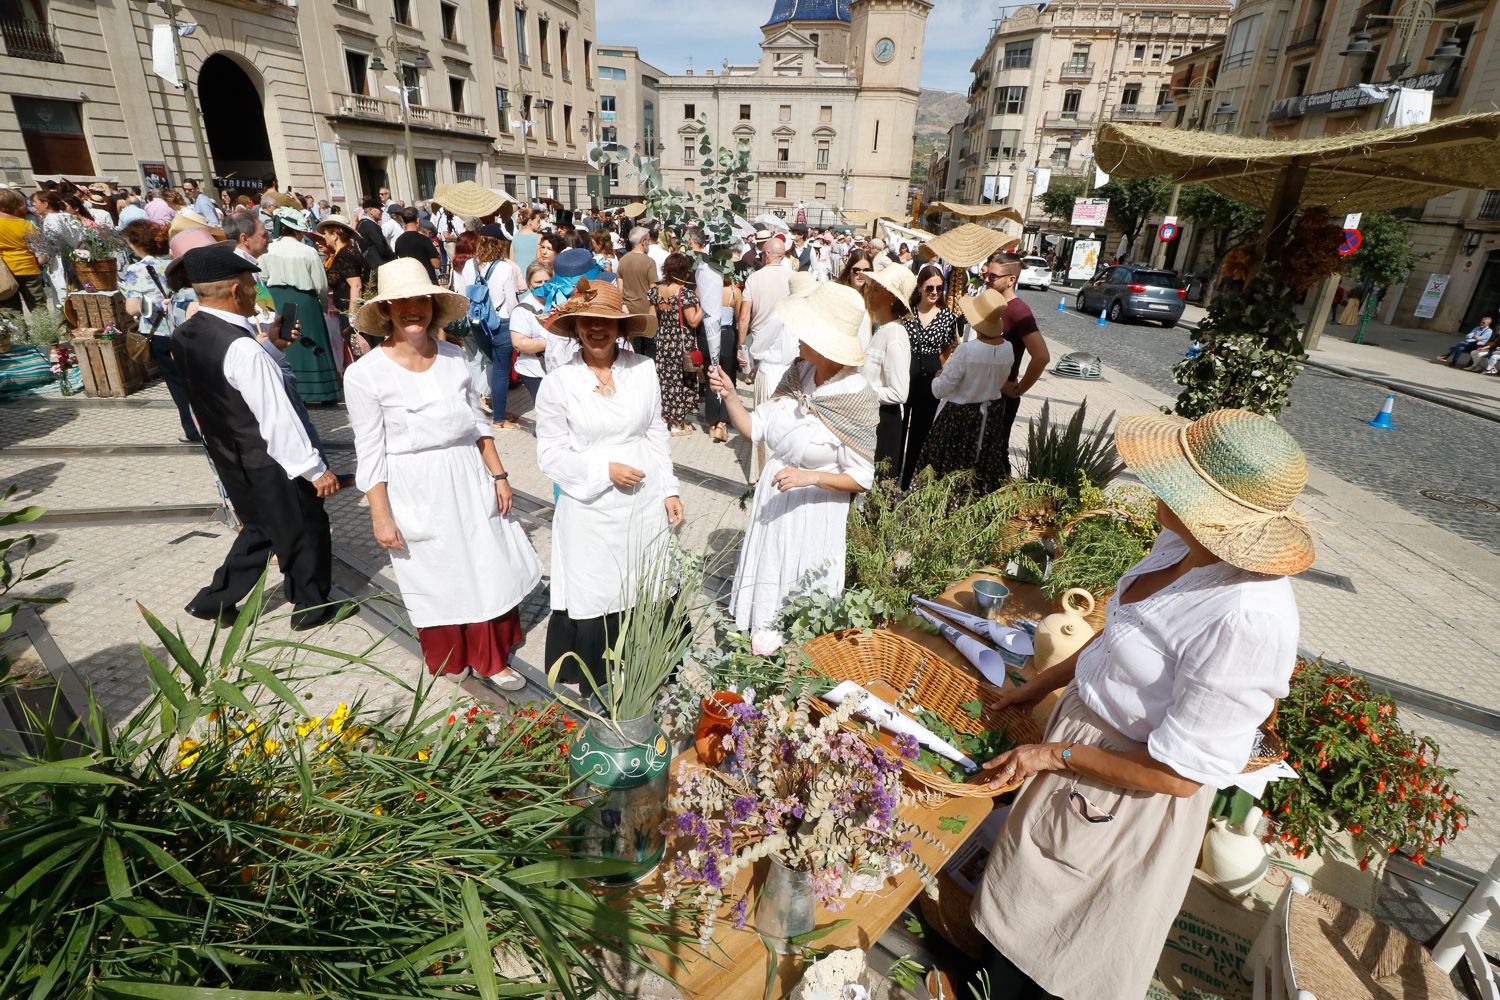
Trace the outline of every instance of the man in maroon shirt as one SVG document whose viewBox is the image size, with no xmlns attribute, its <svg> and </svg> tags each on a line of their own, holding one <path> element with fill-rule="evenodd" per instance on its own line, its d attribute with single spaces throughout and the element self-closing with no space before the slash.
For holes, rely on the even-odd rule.
<svg viewBox="0 0 1500 1000">
<path fill-rule="evenodd" d="M 992 256 L 980 273 L 985 287 L 999 291 L 1008 302 L 1002 319 L 1006 339 L 1014 349 L 1015 359 L 1009 378 L 1002 390 L 1004 396 L 1000 432 L 1007 444 L 1005 474 L 1010 475 L 1009 444 L 1011 432 L 1019 409 L 1021 397 L 1033 387 L 1045 371 L 1051 359 L 1049 350 L 1030 308 L 1016 294 L 1017 282 L 1022 269 L 1021 258 L 1013 253 L 1001 252 Z M 1028 354 L 1030 361 L 1023 376 L 1021 372 L 1022 362 Z"/>
</svg>

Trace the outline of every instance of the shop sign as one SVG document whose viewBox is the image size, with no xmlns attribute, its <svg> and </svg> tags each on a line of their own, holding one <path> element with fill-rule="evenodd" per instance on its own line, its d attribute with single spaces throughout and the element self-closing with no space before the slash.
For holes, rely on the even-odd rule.
<svg viewBox="0 0 1500 1000">
<path fill-rule="evenodd" d="M 1101 228 L 1105 226 L 1109 204 L 1109 200 L 1101 198 L 1097 199 L 1079 198 L 1074 201 L 1071 219 L 1071 225 L 1079 227 L 1096 228 Z"/>
<path fill-rule="evenodd" d="M 1384 85 L 1358 84 L 1353 86 L 1305 95 L 1283 98 L 1272 103 L 1267 118 L 1272 121 L 1294 119 L 1313 114 L 1326 114 L 1378 105 L 1389 99 L 1391 89 Z M 1393 86 L 1432 91 L 1438 97 L 1450 95 L 1457 77 L 1457 67 L 1451 67 L 1445 70 L 1421 73 L 1406 77 Z"/>
</svg>

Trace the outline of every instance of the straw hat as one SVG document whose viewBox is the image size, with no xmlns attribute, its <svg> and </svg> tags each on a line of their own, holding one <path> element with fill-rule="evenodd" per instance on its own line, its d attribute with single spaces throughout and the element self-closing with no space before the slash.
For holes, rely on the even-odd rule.
<svg viewBox="0 0 1500 1000">
<path fill-rule="evenodd" d="M 983 263 L 997 251 L 1019 245 L 1019 239 L 1009 236 L 1001 231 L 972 223 L 966 223 L 922 245 L 919 251 L 929 259 L 940 258 L 953 265 L 965 268 Z"/>
<path fill-rule="evenodd" d="M 214 236 L 215 240 L 223 240 L 226 236 L 221 228 L 210 223 L 191 209 L 182 209 L 174 216 L 169 226 L 169 237 L 174 237 L 183 232 L 194 229 L 206 230 Z"/>
<path fill-rule="evenodd" d="M 917 286 L 917 278 L 908 266 L 898 264 L 873 270 L 866 277 L 891 295 L 904 307 L 908 306 Z"/>
<path fill-rule="evenodd" d="M 433 284 L 423 263 L 413 258 L 398 258 L 380 266 L 377 273 L 378 296 L 366 301 L 356 313 L 354 325 L 358 331 L 373 336 L 388 336 L 390 332 L 390 319 L 380 304 L 400 299 L 425 296 L 433 298 L 433 317 L 429 330 L 440 329 L 467 314 L 468 300 L 466 296 Z"/>
<path fill-rule="evenodd" d="M 597 317 L 620 321 L 620 335 L 648 337 L 655 336 L 655 325 L 648 316 L 631 314 L 624 308 L 622 293 L 617 284 L 605 282 L 592 282 L 586 278 L 580 278 L 571 297 L 558 308 L 549 328 L 554 333 L 565 336 L 576 336 L 575 320 L 580 317 Z"/>
<path fill-rule="evenodd" d="M 480 218 L 498 213 L 506 198 L 502 195 L 484 188 L 473 181 L 464 181 L 456 184 L 442 186 L 433 194 L 432 202 L 445 208 L 450 214 L 465 218 Z"/>
<path fill-rule="evenodd" d="M 348 218 L 338 214 L 331 214 L 324 217 L 316 226 L 316 231 L 320 233 L 329 228 L 338 228 L 344 230 L 346 239 L 350 241 L 357 239 L 357 231 Z"/>
<path fill-rule="evenodd" d="M 283 229 L 290 229 L 300 232 L 309 232 L 313 230 L 309 214 L 306 210 L 283 207 L 276 209 L 273 213 L 273 219 L 280 224 Z"/>
<path fill-rule="evenodd" d="M 1116 447 L 1127 466 L 1178 516 L 1199 542 L 1228 564 L 1253 572 L 1271 575 L 1293 575 L 1308 569 L 1316 558 L 1310 525 L 1291 505 L 1307 483 L 1307 458 L 1293 438 L 1273 419 L 1235 408 L 1214 411 L 1194 422 L 1175 416 L 1121 418 L 1116 431 Z"/>
<path fill-rule="evenodd" d="M 777 305 L 776 313 L 786 327 L 796 335 L 799 341 L 829 360 L 842 365 L 856 367 L 863 364 L 865 357 L 859 334 L 865 310 L 861 294 L 851 288 L 834 282 L 818 282 L 809 276 L 793 274 L 794 293 Z M 806 283 L 797 280 L 806 277 Z"/>
<path fill-rule="evenodd" d="M 963 296 L 959 301 L 960 310 L 978 335 L 991 338 L 1001 335 L 1003 331 L 1003 316 L 1007 303 L 1005 297 L 999 292 L 993 289 L 987 289 L 977 297 Z"/>
</svg>

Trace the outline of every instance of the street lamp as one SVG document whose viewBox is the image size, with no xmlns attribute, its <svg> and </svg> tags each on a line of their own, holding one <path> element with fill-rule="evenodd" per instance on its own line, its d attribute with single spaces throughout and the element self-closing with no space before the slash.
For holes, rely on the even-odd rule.
<svg viewBox="0 0 1500 1000">
<path fill-rule="evenodd" d="M 1410 54 L 1413 43 L 1434 23 L 1457 25 L 1459 20 L 1434 17 L 1435 6 L 1433 0 L 1406 0 L 1395 15 L 1374 14 L 1367 15 L 1363 29 L 1353 33 L 1348 47 L 1339 54 L 1346 57 L 1365 58 L 1375 53 L 1369 30 L 1371 21 L 1389 21 L 1396 29 L 1397 45 L 1396 53 L 1388 67 L 1389 80 L 1393 82 L 1399 80 L 1411 66 Z M 1462 57 L 1462 48 L 1456 34 L 1451 34 L 1429 59 L 1443 68 Z"/>
<path fill-rule="evenodd" d="M 412 204 L 421 199 L 417 176 L 410 125 L 411 92 L 419 90 L 418 86 L 408 86 L 402 71 L 402 54 L 409 50 L 416 53 L 410 65 L 418 71 L 432 68 L 432 64 L 425 52 L 403 42 L 395 30 L 393 17 L 392 22 L 392 34 L 383 41 L 393 57 L 394 65 L 390 67 L 397 80 L 397 86 L 386 88 L 399 94 L 405 153 L 407 164 Z M 371 59 L 370 69 L 377 74 L 383 72 L 388 68 L 378 53 Z"/>
<path fill-rule="evenodd" d="M 179 7 L 171 0 L 141 0 L 143 8 L 154 2 L 161 6 L 168 19 L 172 44 L 179 78 L 193 135 L 195 148 L 202 172 L 201 189 L 212 200 L 217 201 L 217 190 L 213 180 L 214 166 L 208 155 L 200 114 L 193 87 L 189 85 L 185 58 L 181 43 L 180 24 L 177 18 Z"/>
<path fill-rule="evenodd" d="M 545 98 L 529 100 L 530 95 L 523 91 L 516 91 L 526 118 L 513 121 L 509 120 L 509 111 L 516 106 L 508 101 L 499 105 L 499 112 L 511 127 L 520 127 L 523 159 L 523 205 L 529 209 L 532 204 L 532 179 L 530 171 L 530 131 L 537 123 L 531 116 L 535 112 L 549 110 L 553 102 Z"/>
</svg>

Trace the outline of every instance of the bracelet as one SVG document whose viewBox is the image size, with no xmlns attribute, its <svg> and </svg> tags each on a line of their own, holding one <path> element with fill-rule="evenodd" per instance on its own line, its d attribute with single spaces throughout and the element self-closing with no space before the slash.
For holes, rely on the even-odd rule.
<svg viewBox="0 0 1500 1000">
<path fill-rule="evenodd" d="M 508 480 L 509 476 L 508 470 L 497 474 L 492 474 L 493 481 L 498 482 Z"/>
<path fill-rule="evenodd" d="M 1064 769 L 1071 769 L 1070 760 L 1072 756 L 1072 748 L 1078 744 L 1075 740 L 1062 750 L 1060 756 Z"/>
</svg>

